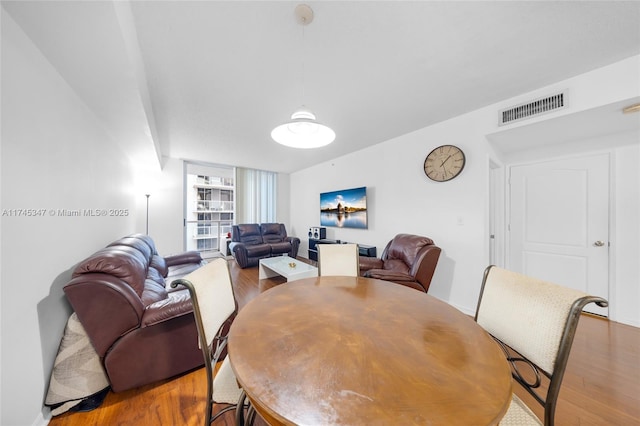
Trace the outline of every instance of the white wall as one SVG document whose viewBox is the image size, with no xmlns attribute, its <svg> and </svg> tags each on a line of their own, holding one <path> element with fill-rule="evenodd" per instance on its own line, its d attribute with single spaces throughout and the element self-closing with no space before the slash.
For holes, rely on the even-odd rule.
<svg viewBox="0 0 640 426">
<path fill-rule="evenodd" d="M 98 249 L 117 238 L 130 233 L 144 231 L 143 211 L 139 211 L 138 195 L 132 187 L 134 180 L 126 154 L 118 150 L 103 127 L 7 14 L 2 12 L 2 58 L 1 209 L 4 214 L 1 218 L 1 335 L 2 341 L 1 366 L 1 425 L 27 425 L 43 423 L 49 412 L 43 405 L 52 366 L 66 321 L 71 312 L 62 290 L 75 264 Z M 123 217 L 62 217 L 57 209 L 129 209 L 128 215 Z M 11 216 L 12 209 L 44 209 L 44 216 Z"/>
<path fill-rule="evenodd" d="M 379 254 L 390 239 L 397 233 L 413 233 L 431 237 L 443 250 L 429 293 L 469 313 L 474 312 L 483 270 L 489 262 L 488 246 L 489 158 L 501 162 L 509 158 L 495 151 L 485 136 L 497 131 L 497 113 L 500 109 L 568 88 L 572 97 L 569 108 L 532 120 L 540 121 L 597 107 L 640 95 L 638 76 L 640 57 L 634 57 L 541 89 L 449 120 L 295 173 L 291 175 L 291 224 L 302 238 L 309 226 L 319 226 L 319 192 L 367 186 L 369 225 L 368 230 L 328 228 L 326 237 L 377 246 Z M 615 158 L 614 217 L 618 227 L 615 236 L 619 245 L 613 253 L 611 315 L 614 320 L 640 326 L 640 275 L 637 263 L 640 253 L 638 246 L 638 229 L 640 182 L 638 178 L 638 138 L 622 136 L 623 143 L 609 144 L 606 138 L 587 144 L 585 149 L 578 143 L 571 146 L 574 152 L 605 149 Z M 423 163 L 426 156 L 433 148 L 443 144 L 455 144 L 465 151 L 468 162 L 459 178 L 446 183 L 433 183 L 423 173 Z M 558 155 L 558 147 L 549 147 L 537 153 L 540 158 Z M 306 255 L 307 246 L 305 238 L 300 254 Z"/>
<path fill-rule="evenodd" d="M 164 158 L 164 165 L 162 171 L 156 174 L 150 196 L 149 219 L 149 233 L 153 238 L 159 253 L 164 256 L 184 251 L 183 219 L 184 215 L 184 165 L 183 161 L 171 158 Z"/>
</svg>

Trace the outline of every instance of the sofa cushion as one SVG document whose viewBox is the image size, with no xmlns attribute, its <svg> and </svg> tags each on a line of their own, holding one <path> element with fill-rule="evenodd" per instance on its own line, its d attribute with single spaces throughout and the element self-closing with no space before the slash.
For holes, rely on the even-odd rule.
<svg viewBox="0 0 640 426">
<path fill-rule="evenodd" d="M 263 239 L 260 230 L 260 226 L 257 224 L 241 224 L 236 226 L 238 233 L 237 238 L 234 234 L 234 241 L 238 241 L 248 245 L 261 244 L 263 243 Z"/>
<path fill-rule="evenodd" d="M 169 269 L 165 260 L 166 259 L 159 255 L 153 255 L 151 259 L 150 266 L 150 267 L 155 269 L 159 272 L 162 277 L 166 278 L 168 274 Z"/>
<path fill-rule="evenodd" d="M 434 243 L 431 239 L 424 237 L 415 235 L 403 234 L 398 234 L 391 242 L 387 254 L 387 259 L 397 259 L 401 260 L 405 263 L 408 271 L 409 266 L 413 264 L 420 250 L 426 245 L 431 245 Z M 392 269 L 386 266 L 385 266 L 385 269 Z"/>
<path fill-rule="evenodd" d="M 162 277 L 157 269 L 153 268 L 149 268 L 145 282 L 144 289 L 140 297 L 141 297 L 142 302 L 145 307 L 153 303 L 167 298 L 168 294 L 164 277 Z"/>
<path fill-rule="evenodd" d="M 147 279 L 145 282 L 145 286 L 141 296 L 140 297 L 144 307 L 146 307 L 154 303 L 165 299 L 169 296 L 165 286 L 151 279 Z"/>
<path fill-rule="evenodd" d="M 132 247 L 119 245 L 108 247 L 98 251 L 78 265 L 74 270 L 72 277 L 74 278 L 83 274 L 90 273 L 103 273 L 114 276 L 125 282 L 140 296 L 143 292 L 147 273 L 147 260 L 140 251 Z"/>
<path fill-rule="evenodd" d="M 151 252 L 154 256 L 158 254 L 155 244 L 154 240 L 148 235 L 142 234 L 135 234 L 131 236 L 133 237 L 143 241 L 151 248 Z"/>
<path fill-rule="evenodd" d="M 160 286 L 164 288 L 165 286 L 165 279 L 157 269 L 153 268 L 150 267 L 147 271 L 147 275 L 146 279 L 149 281 L 150 280 L 155 282 Z"/>
<path fill-rule="evenodd" d="M 263 241 L 270 244 L 278 242 L 282 242 L 286 237 L 286 231 L 283 231 L 283 226 L 278 223 L 268 223 L 266 224 L 261 224 L 260 227 L 262 235 Z"/>
<path fill-rule="evenodd" d="M 151 259 L 152 255 L 152 249 L 149 244 L 142 240 L 133 236 L 127 236 L 129 237 L 124 237 L 111 243 L 107 247 L 125 246 L 137 249 L 143 254 L 146 259 Z"/>
<path fill-rule="evenodd" d="M 271 251 L 271 246 L 267 244 L 258 244 L 254 245 L 245 245 L 247 256 L 250 258 L 257 257 L 266 256 L 270 255 Z"/>
<path fill-rule="evenodd" d="M 291 251 L 292 247 L 291 243 L 287 241 L 283 242 L 275 242 L 268 244 L 271 246 L 271 250 L 272 254 L 287 253 Z"/>
<path fill-rule="evenodd" d="M 408 274 L 410 270 L 409 266 L 401 259 L 387 259 L 384 263 L 383 268 L 384 270 L 393 271 L 399 272 L 404 274 Z"/>
</svg>

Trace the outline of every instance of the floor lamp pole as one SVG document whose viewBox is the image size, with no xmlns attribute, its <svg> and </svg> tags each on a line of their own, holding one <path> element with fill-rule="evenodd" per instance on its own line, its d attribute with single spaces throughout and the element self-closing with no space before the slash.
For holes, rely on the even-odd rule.
<svg viewBox="0 0 640 426">
<path fill-rule="evenodd" d="M 146 235 L 150 234 L 149 233 L 149 200 L 150 194 L 145 194 L 146 198 Z"/>
</svg>

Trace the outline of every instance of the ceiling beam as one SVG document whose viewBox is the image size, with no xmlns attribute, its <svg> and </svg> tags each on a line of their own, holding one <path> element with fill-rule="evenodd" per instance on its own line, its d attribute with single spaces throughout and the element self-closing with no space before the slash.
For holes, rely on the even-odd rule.
<svg viewBox="0 0 640 426">
<path fill-rule="evenodd" d="M 155 117 L 153 110 L 144 64 L 142 57 L 130 0 L 113 2 L 117 18 L 119 24 L 126 49 L 136 79 L 143 108 L 147 121 L 147 128 L 144 133 L 151 138 L 159 166 L 162 170 L 163 164 L 163 158 Z"/>
</svg>

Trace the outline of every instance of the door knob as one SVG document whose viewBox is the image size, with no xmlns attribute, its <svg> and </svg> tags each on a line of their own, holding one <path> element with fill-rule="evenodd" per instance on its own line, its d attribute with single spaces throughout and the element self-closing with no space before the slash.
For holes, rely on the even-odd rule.
<svg viewBox="0 0 640 426">
<path fill-rule="evenodd" d="M 601 247 L 605 245 L 605 242 L 601 240 L 598 240 L 594 242 L 594 246 L 599 247 Z"/>
</svg>

